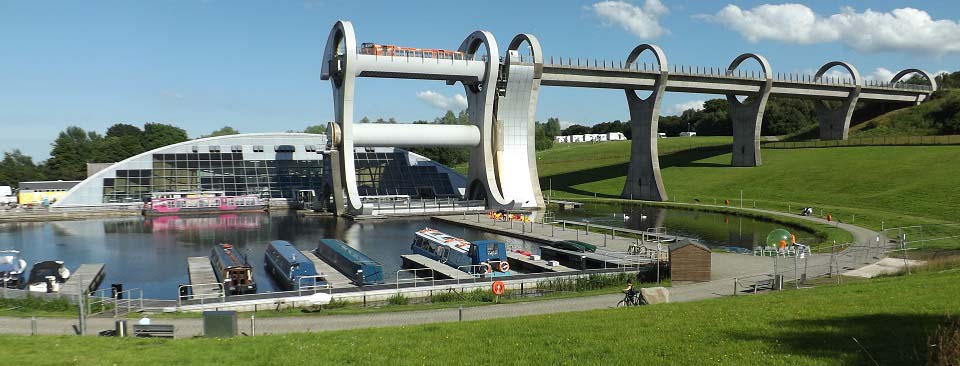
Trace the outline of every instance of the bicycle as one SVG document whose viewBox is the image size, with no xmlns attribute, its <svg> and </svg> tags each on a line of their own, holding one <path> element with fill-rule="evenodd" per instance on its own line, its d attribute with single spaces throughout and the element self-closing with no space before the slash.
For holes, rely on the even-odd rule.
<svg viewBox="0 0 960 366">
<path fill-rule="evenodd" d="M 631 294 L 625 294 L 625 297 L 617 303 L 616 307 L 625 307 L 634 306 L 647 305 L 647 302 L 643 296 L 639 292 L 635 292 Z"/>
</svg>

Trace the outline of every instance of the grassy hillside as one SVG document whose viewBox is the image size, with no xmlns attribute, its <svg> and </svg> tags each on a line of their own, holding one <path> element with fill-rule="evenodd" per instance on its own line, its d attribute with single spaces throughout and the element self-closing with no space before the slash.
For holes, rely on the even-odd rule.
<svg viewBox="0 0 960 366">
<path fill-rule="evenodd" d="M 731 168 L 729 146 L 678 151 L 662 155 L 660 161 L 664 183 L 671 200 L 683 202 L 722 202 L 726 198 L 736 202 L 742 189 L 746 206 L 787 211 L 796 211 L 799 206 L 823 207 L 839 219 L 879 229 L 883 220 L 886 227 L 924 222 L 957 221 L 955 208 L 960 204 L 960 195 L 951 194 L 960 183 L 960 146 L 908 146 L 856 147 L 812 149 L 766 149 L 762 150 L 763 166 L 749 168 Z M 553 197 L 619 197 L 625 178 L 628 145 L 621 146 L 623 158 L 594 160 L 578 158 L 593 156 L 594 145 L 572 146 L 561 152 L 544 151 L 540 163 L 541 184 L 545 191 L 552 187 Z"/>
<path fill-rule="evenodd" d="M 871 356 L 881 365 L 923 364 L 926 357 L 928 336 L 949 316 L 960 316 L 960 271 L 948 270 L 759 296 L 737 296 L 699 302 L 591 311 L 485 321 L 247 338 L 160 340 L 64 336 L 0 337 L 4 350 L 4 362 L 13 365 L 50 365 L 69 364 L 98 365 L 217 364 L 230 360 L 242 360 L 243 364 L 271 365 L 434 364 L 577 365 L 627 365 L 648 364 L 701 365 L 705 363 L 724 365 L 872 364 Z"/>
<path fill-rule="evenodd" d="M 934 94 L 930 100 L 919 105 L 890 112 L 851 127 L 850 131 L 852 137 L 905 136 L 916 136 L 950 134 L 957 134 L 960 130 L 960 90 L 944 90 Z"/>
</svg>

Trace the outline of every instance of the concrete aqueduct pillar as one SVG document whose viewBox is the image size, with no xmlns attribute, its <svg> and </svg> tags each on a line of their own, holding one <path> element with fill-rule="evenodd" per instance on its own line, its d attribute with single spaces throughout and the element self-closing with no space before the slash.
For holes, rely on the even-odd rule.
<svg viewBox="0 0 960 366">
<path fill-rule="evenodd" d="M 497 140 L 495 157 L 498 181 L 505 199 L 513 200 L 525 208 L 541 208 L 545 206 L 539 182 L 536 160 L 535 141 L 535 118 L 538 95 L 543 66 L 542 51 L 537 38 L 528 34 L 517 34 L 509 44 L 504 62 L 502 79 L 507 81 L 498 92 L 498 100 L 496 104 L 494 132 Z M 529 47 L 531 55 L 523 57 L 518 50 L 525 42 Z"/>
<path fill-rule="evenodd" d="M 815 75 L 815 80 L 820 80 L 825 72 L 834 67 L 839 66 L 847 69 L 853 79 L 854 85 L 849 88 L 849 93 L 846 99 L 842 101 L 839 107 L 831 108 L 824 100 L 817 100 L 815 103 L 816 112 L 819 120 L 821 140 L 846 140 L 848 136 L 849 128 L 852 115 L 858 101 L 863 82 L 857 69 L 848 63 L 840 61 L 832 61 L 822 66 Z"/>
<path fill-rule="evenodd" d="M 760 64 L 764 78 L 758 94 L 749 99 L 742 102 L 733 94 L 725 95 L 728 102 L 728 112 L 733 124 L 733 137 L 732 166 L 745 167 L 758 166 L 762 164 L 760 152 L 760 134 L 764 110 L 772 88 L 773 80 L 772 69 L 767 61 L 763 56 L 751 53 L 745 53 L 735 58 L 726 71 L 727 75 L 731 75 L 741 63 L 749 59 L 754 59 Z"/>
<path fill-rule="evenodd" d="M 907 76 L 907 75 L 918 74 L 927 80 L 932 92 L 938 91 L 938 85 L 936 79 L 933 75 L 928 72 L 924 70 L 912 68 L 908 68 L 900 71 L 896 75 L 891 78 L 890 83 L 895 84 L 901 81 L 901 79 Z M 921 103 L 929 97 L 929 95 L 919 94 L 915 104 Z"/>
<path fill-rule="evenodd" d="M 668 198 L 664 188 L 660 172 L 658 152 L 658 122 L 661 104 L 669 75 L 667 60 L 664 53 L 658 46 L 650 44 L 642 44 L 633 49 L 626 61 L 626 67 L 630 68 L 644 50 L 652 52 L 657 62 L 660 74 L 656 76 L 652 92 L 646 99 L 642 99 L 636 94 L 636 90 L 625 90 L 626 98 L 630 113 L 630 122 L 632 131 L 631 152 L 631 157 L 627 173 L 627 178 L 621 196 L 626 198 L 665 202 Z"/>
<path fill-rule="evenodd" d="M 492 34 L 486 31 L 475 31 L 464 40 L 458 50 L 466 55 L 475 55 L 482 47 L 486 47 L 486 72 L 483 79 L 478 84 L 464 84 L 465 93 L 468 104 L 467 110 L 471 123 L 480 129 L 480 144 L 473 148 L 470 157 L 467 180 L 466 195 L 468 199 L 485 199 L 489 208 L 513 208 L 518 203 L 506 199 L 501 191 L 498 179 L 498 168 L 495 155 L 497 151 L 502 151 L 502 144 L 498 139 L 501 134 L 496 130 L 495 119 L 495 102 L 497 98 L 497 83 L 500 71 L 498 55 L 499 51 L 496 41 Z"/>
<path fill-rule="evenodd" d="M 344 205 L 339 202 L 341 197 L 346 196 L 347 200 L 346 204 L 347 210 L 354 212 L 362 212 L 362 204 L 357 188 L 357 181 L 355 173 L 353 134 L 354 90 L 357 72 L 353 69 L 357 62 L 357 46 L 355 33 L 352 24 L 348 21 L 337 21 L 329 34 L 324 53 L 321 76 L 323 80 L 330 79 L 333 90 L 334 108 L 334 123 L 328 130 L 328 136 L 332 149 L 337 151 L 330 156 L 338 160 L 331 165 L 339 173 L 334 173 L 331 190 L 335 200 L 335 210 L 338 215 L 344 214 Z"/>
</svg>

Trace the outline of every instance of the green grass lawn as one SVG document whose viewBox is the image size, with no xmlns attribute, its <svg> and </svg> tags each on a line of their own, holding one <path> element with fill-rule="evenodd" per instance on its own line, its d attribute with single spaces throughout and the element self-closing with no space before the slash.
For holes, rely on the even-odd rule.
<svg viewBox="0 0 960 366">
<path fill-rule="evenodd" d="M 402 364 L 613 365 L 662 364 L 679 365 L 838 365 L 872 364 L 871 356 L 881 365 L 924 364 L 928 337 L 949 316 L 960 316 L 960 270 L 955 269 L 886 278 L 757 296 L 737 296 L 697 302 L 457 323 L 226 339 L 152 340 L 65 336 L 0 337 L 4 352 L 4 362 L 13 365 L 33 365 L 218 364 L 232 361 L 261 365 L 371 364 L 388 365 Z"/>
<path fill-rule="evenodd" d="M 731 206 L 738 206 L 741 190 L 745 206 L 797 213 L 802 206 L 822 208 L 836 219 L 875 229 L 914 224 L 956 222 L 960 217 L 956 210 L 960 196 L 952 193 L 960 183 L 960 146 L 868 146 L 855 147 L 804 149 L 763 149 L 762 154 L 763 166 L 748 168 L 735 168 L 728 166 L 732 156 L 727 147 L 703 148 L 684 150 L 662 155 L 660 159 L 664 184 L 671 201 L 693 203 L 698 200 L 703 203 L 731 201 Z M 619 197 L 625 178 L 628 161 L 604 164 L 571 160 L 569 164 L 559 163 L 541 166 L 541 186 L 555 197 Z"/>
</svg>

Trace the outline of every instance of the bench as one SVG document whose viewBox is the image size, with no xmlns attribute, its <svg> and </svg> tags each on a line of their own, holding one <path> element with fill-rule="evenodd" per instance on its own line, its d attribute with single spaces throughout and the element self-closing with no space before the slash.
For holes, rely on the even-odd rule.
<svg viewBox="0 0 960 366">
<path fill-rule="evenodd" d="M 174 338 L 175 329 L 174 325 L 164 325 L 160 324 L 154 325 L 149 325 L 133 324 L 133 335 L 136 337 L 145 337 Z"/>
</svg>

